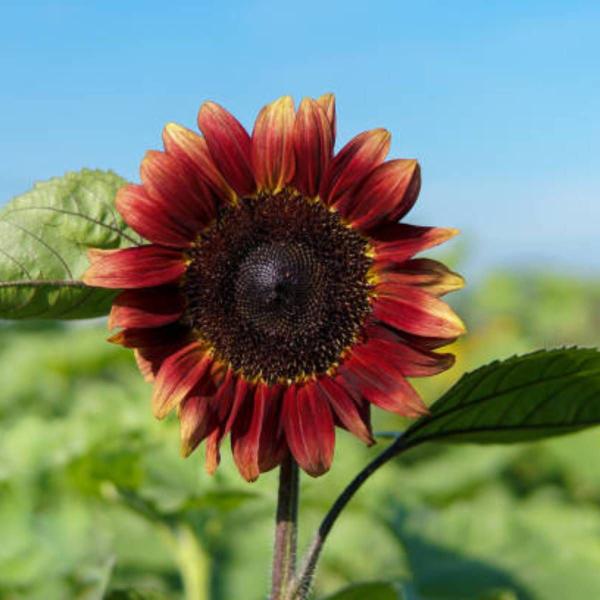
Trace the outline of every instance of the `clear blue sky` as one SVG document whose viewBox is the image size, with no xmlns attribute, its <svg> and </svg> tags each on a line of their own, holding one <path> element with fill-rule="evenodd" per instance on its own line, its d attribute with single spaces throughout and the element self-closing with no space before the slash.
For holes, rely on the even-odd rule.
<svg viewBox="0 0 600 600">
<path fill-rule="evenodd" d="M 291 94 L 296 98 L 332 91 L 338 96 L 339 142 L 366 128 L 385 125 L 393 134 L 392 154 L 421 160 L 424 182 L 420 203 L 410 216 L 413 223 L 459 226 L 472 246 L 468 270 L 478 274 L 489 265 L 535 263 L 561 270 L 600 271 L 600 2 L 506 1 L 302 1 L 74 1 L 0 1 L 0 202 L 28 189 L 32 182 L 86 166 L 113 169 L 131 179 L 137 179 L 137 166 L 146 149 L 159 146 L 163 123 L 173 120 L 192 127 L 201 101 L 212 98 L 231 109 L 249 127 L 258 108 L 278 95 Z"/>
</svg>

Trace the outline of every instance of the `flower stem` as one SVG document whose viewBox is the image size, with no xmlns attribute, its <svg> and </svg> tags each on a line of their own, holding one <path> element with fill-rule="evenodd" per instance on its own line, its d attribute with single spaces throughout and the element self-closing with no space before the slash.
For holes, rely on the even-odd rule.
<svg viewBox="0 0 600 600">
<path fill-rule="evenodd" d="M 296 562 L 297 528 L 299 488 L 299 477 L 298 466 L 290 454 L 283 462 L 280 469 L 274 552 L 272 571 L 272 586 L 270 600 L 283 600 L 288 597 L 289 588 L 295 574 Z"/>
<path fill-rule="evenodd" d="M 324 544 L 335 522 L 344 508 L 367 479 L 391 459 L 410 447 L 410 444 L 405 443 L 399 436 L 394 443 L 389 446 L 372 461 L 353 479 L 336 500 L 324 518 L 304 557 L 299 573 L 294 579 L 290 586 L 290 590 L 286 600 L 304 600 L 308 597 L 314 576 L 316 567 Z"/>
</svg>

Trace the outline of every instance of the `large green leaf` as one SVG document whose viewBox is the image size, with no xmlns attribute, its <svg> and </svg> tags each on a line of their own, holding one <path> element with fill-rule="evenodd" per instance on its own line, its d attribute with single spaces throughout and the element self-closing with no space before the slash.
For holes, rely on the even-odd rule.
<svg viewBox="0 0 600 600">
<path fill-rule="evenodd" d="M 464 376 L 431 407 L 431 415 L 414 423 L 400 440 L 409 446 L 426 441 L 468 441 L 484 443 L 506 443 L 526 441 L 572 432 L 600 423 L 600 352 L 594 349 L 580 349 L 573 348 L 537 352 L 492 363 Z"/>
<path fill-rule="evenodd" d="M 36 184 L 32 190 L 15 198 L 0 210 L 0 319 L 70 319 L 96 317 L 107 313 L 114 292 L 85 286 L 80 278 L 88 266 L 87 251 L 90 247 L 109 249 L 137 244 L 139 240 L 127 227 L 114 208 L 114 198 L 117 191 L 126 181 L 112 172 L 85 170 Z"/>
</svg>

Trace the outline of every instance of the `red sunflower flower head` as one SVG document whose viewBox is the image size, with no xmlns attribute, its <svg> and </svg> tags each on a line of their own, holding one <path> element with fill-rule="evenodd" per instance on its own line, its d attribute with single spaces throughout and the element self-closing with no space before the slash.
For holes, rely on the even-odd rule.
<svg viewBox="0 0 600 600">
<path fill-rule="evenodd" d="M 119 191 L 115 205 L 125 220 L 149 244 L 113 251 L 92 251 L 85 281 L 88 285 L 123 290 L 114 301 L 108 326 L 121 329 L 110 340 L 134 349 L 141 373 L 154 384 L 153 411 L 160 419 L 176 408 L 180 420 L 182 452 L 187 456 L 204 440 L 208 472 L 216 470 L 222 439 L 230 433 L 234 459 L 243 477 L 250 481 L 279 464 L 289 452 L 306 472 L 316 477 L 330 468 L 334 452 L 336 425 L 349 431 L 368 444 L 373 443 L 370 421 L 370 405 L 413 418 L 428 411 L 407 378 L 432 375 L 451 367 L 454 356 L 434 351 L 464 333 L 463 323 L 439 297 L 463 286 L 462 278 L 437 261 L 413 256 L 456 235 L 456 230 L 398 223 L 414 205 L 420 188 L 420 169 L 416 160 L 386 160 L 391 135 L 383 128 L 361 133 L 335 154 L 335 101 L 329 93 L 315 100 L 306 97 L 295 111 L 291 97 L 281 98 L 261 109 L 251 136 L 231 113 L 211 101 L 201 106 L 198 121 L 202 136 L 173 123 L 164 127 L 164 152 L 149 151 L 141 164 L 141 185 L 127 185 Z"/>
</svg>

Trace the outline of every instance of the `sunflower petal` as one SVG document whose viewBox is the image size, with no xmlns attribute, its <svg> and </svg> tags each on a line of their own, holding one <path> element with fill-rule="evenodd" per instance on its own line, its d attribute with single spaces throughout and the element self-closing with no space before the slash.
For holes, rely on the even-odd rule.
<svg viewBox="0 0 600 600">
<path fill-rule="evenodd" d="M 223 437 L 221 427 L 216 427 L 206 436 L 205 449 L 205 471 L 210 475 L 214 475 L 220 463 L 221 459 L 220 446 Z"/>
<path fill-rule="evenodd" d="M 320 96 L 316 101 L 321 107 L 324 111 L 326 115 L 330 125 L 332 144 L 333 146 L 335 144 L 336 134 L 336 108 L 335 97 L 333 93 L 327 93 Z"/>
<path fill-rule="evenodd" d="M 181 338 L 162 345 L 135 347 L 134 352 L 134 356 L 139 370 L 146 382 L 154 382 L 162 364 L 167 358 L 181 349 L 188 342 L 185 338 Z"/>
<path fill-rule="evenodd" d="M 408 286 L 395 286 L 394 293 L 385 292 L 378 295 L 373 304 L 373 317 L 395 328 L 418 336 L 433 337 L 453 339 L 465 333 L 466 329 L 464 324 L 452 309 L 444 302 L 422 290 Z"/>
<path fill-rule="evenodd" d="M 148 151 L 141 164 L 140 173 L 143 185 L 148 194 L 154 201 L 157 209 L 153 217 L 163 219 L 171 226 L 182 228 L 186 225 L 188 230 L 192 235 L 192 241 L 199 231 L 214 219 L 216 215 L 216 205 L 215 198 L 208 188 L 194 173 L 189 167 L 169 154 L 156 151 Z"/>
<path fill-rule="evenodd" d="M 205 137 L 213 161 L 227 182 L 236 192 L 240 197 L 252 194 L 256 188 L 252 171 L 251 154 L 251 138 L 239 121 L 230 113 L 219 105 L 213 102 L 206 102 L 201 107 L 198 117 L 198 124 Z"/>
<path fill-rule="evenodd" d="M 219 198 L 226 201 L 233 201 L 236 197 L 235 192 L 227 183 L 211 157 L 206 141 L 203 137 L 190 130 L 175 123 L 168 123 L 163 130 L 163 142 L 167 153 L 189 165 L 212 191 Z"/>
<path fill-rule="evenodd" d="M 211 365 L 212 359 L 201 347 L 198 342 L 192 342 L 164 361 L 158 373 L 154 386 L 152 401 L 153 412 L 156 418 L 162 419 L 186 397 L 199 382 Z"/>
<path fill-rule="evenodd" d="M 406 377 L 421 377 L 435 375 L 448 369 L 455 363 L 455 356 L 449 353 L 437 353 L 427 350 L 418 348 L 410 345 L 393 332 L 383 326 L 367 327 L 368 342 L 361 346 L 361 355 L 376 362 L 383 360 L 396 368 Z"/>
<path fill-rule="evenodd" d="M 288 452 L 288 450 L 281 422 L 283 389 L 279 386 L 266 386 L 259 383 L 257 393 L 266 395 L 265 404 L 265 410 L 259 445 L 259 451 L 258 460 L 260 472 L 265 472 L 274 468 L 280 464 Z"/>
<path fill-rule="evenodd" d="M 393 293 L 398 285 L 403 286 L 409 285 L 420 287 L 432 295 L 441 296 L 447 293 L 461 289 L 465 283 L 463 277 L 447 268 L 444 264 L 432 259 L 422 258 L 418 259 L 412 259 L 402 263 L 392 265 L 391 269 L 376 271 L 376 275 L 378 283 L 376 289 L 382 292 Z"/>
<path fill-rule="evenodd" d="M 412 207 L 417 199 L 421 183 L 420 168 L 416 160 L 408 160 L 400 159 L 386 162 L 373 170 L 363 182 L 353 195 L 352 204 L 348 204 L 346 215 L 347 220 L 359 229 L 366 230 L 386 222 L 394 222 L 403 217 Z"/>
<path fill-rule="evenodd" d="M 417 417 L 427 413 L 427 408 L 414 388 L 410 385 L 399 371 L 380 359 L 376 363 L 361 355 L 360 349 L 355 349 L 350 357 L 340 368 L 340 373 L 349 385 L 358 389 L 368 401 L 387 411 L 408 417 Z"/>
<path fill-rule="evenodd" d="M 252 397 L 248 394 L 233 425 L 231 432 L 231 438 L 234 460 L 241 475 L 248 481 L 255 481 L 260 474 L 259 457 L 260 438 L 264 420 L 267 397 L 263 392 L 257 393 L 256 388 L 252 391 Z"/>
<path fill-rule="evenodd" d="M 226 424 L 226 428 L 229 432 L 233 427 L 236 422 L 237 415 L 246 404 L 251 401 L 251 399 L 253 392 L 253 387 L 243 376 L 239 376 L 235 382 L 233 405 L 236 409 L 229 414 Z"/>
<path fill-rule="evenodd" d="M 237 397 L 236 392 L 237 383 L 233 371 L 228 368 L 225 376 L 214 399 L 214 403 L 218 420 L 218 425 L 208 436 L 206 440 L 206 451 L 205 470 L 212 475 L 216 470 L 220 462 L 220 445 L 223 438 L 229 431 L 228 424 L 234 420 L 239 409 L 240 402 L 236 402 Z"/>
<path fill-rule="evenodd" d="M 113 250 L 90 250 L 88 254 L 91 264 L 82 279 L 85 284 L 90 286 L 114 289 L 130 289 L 152 287 L 172 282 L 180 278 L 186 270 L 186 266 L 182 252 L 153 245 L 144 246 Z"/>
<path fill-rule="evenodd" d="M 273 193 L 277 193 L 291 181 L 295 171 L 295 161 L 293 148 L 294 136 L 294 124 L 295 118 L 293 101 L 290 96 L 284 96 L 264 107 L 260 112 L 256 120 L 252 137 L 252 164 L 258 189 Z"/>
<path fill-rule="evenodd" d="M 429 227 L 422 227 L 399 223 L 384 226 L 372 231 L 370 241 L 375 251 L 375 268 L 386 267 L 385 263 L 395 264 L 404 262 L 416 254 L 430 248 L 438 245 L 450 239 L 459 233 L 458 229 L 451 228 Z"/>
<path fill-rule="evenodd" d="M 135 328 L 154 328 L 174 322 L 180 317 L 184 309 L 184 304 L 177 287 L 171 286 L 162 286 L 151 289 L 146 289 L 141 292 L 137 290 L 128 290 L 120 293 L 113 302 L 108 322 L 108 328 L 112 329 L 116 327 Z"/>
<path fill-rule="evenodd" d="M 320 196 L 323 201 L 339 210 L 342 216 L 346 215 L 347 206 L 352 198 L 352 193 L 358 184 L 376 167 L 383 162 L 390 146 L 390 133 L 384 129 L 376 129 L 359 134 L 348 142 L 329 164 L 320 187 Z"/>
<path fill-rule="evenodd" d="M 323 398 L 328 401 L 339 421 L 346 429 L 352 433 L 367 445 L 371 445 L 375 443 L 371 430 L 370 423 L 365 421 L 351 395 L 344 387 L 339 385 L 335 380 L 328 376 L 324 376 L 318 380 L 317 384 Z"/>
<path fill-rule="evenodd" d="M 335 442 L 335 433 L 333 417 L 328 403 L 318 392 L 316 387 L 311 384 L 296 386 L 291 386 L 287 389 L 284 398 L 283 423 L 289 448 L 298 464 L 309 474 L 315 477 L 324 473 L 330 468 L 333 457 Z"/>
<path fill-rule="evenodd" d="M 170 212 L 170 205 L 164 202 L 162 198 L 157 198 L 150 196 L 145 188 L 139 185 L 128 184 L 118 190 L 115 202 L 117 209 L 127 224 L 144 238 L 156 244 L 182 248 L 190 245 L 197 232 L 193 227 L 193 223 L 175 212 Z"/>
<path fill-rule="evenodd" d="M 215 429 L 217 422 L 211 403 L 211 399 L 208 397 L 192 393 L 183 400 L 180 406 L 179 414 L 181 447 L 181 455 L 185 457 L 189 456 L 200 443 L 204 439 Z"/>
<path fill-rule="evenodd" d="M 317 196 L 321 179 L 332 157 L 334 140 L 332 134 L 331 125 L 325 112 L 317 102 L 309 98 L 304 98 L 300 105 L 296 117 L 294 133 L 294 145 L 296 157 L 296 172 L 294 182 L 297 189 L 308 197 L 313 197 Z"/>
<path fill-rule="evenodd" d="M 227 389 L 227 375 L 231 375 L 231 371 L 219 363 L 214 361 L 210 365 L 205 376 L 201 378 L 198 384 L 192 389 L 179 406 L 178 414 L 180 422 L 181 452 L 183 457 L 187 457 L 204 439 L 212 436 L 222 428 L 222 423 L 220 416 L 223 394 Z"/>
<path fill-rule="evenodd" d="M 108 341 L 129 348 L 153 347 L 167 345 L 182 339 L 188 341 L 189 334 L 189 330 L 180 324 L 171 324 L 165 326 L 154 328 L 126 328 L 108 338 Z"/>
</svg>

